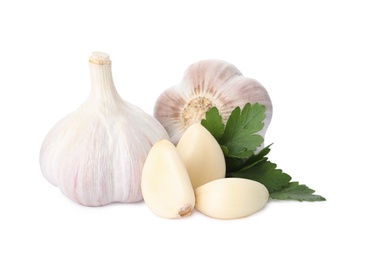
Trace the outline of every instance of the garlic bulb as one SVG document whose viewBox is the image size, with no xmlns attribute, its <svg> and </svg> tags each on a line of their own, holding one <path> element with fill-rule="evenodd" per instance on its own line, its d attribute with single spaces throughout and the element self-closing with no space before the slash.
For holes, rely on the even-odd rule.
<svg viewBox="0 0 371 260">
<path fill-rule="evenodd" d="M 195 123 L 186 130 L 180 139 L 177 146 L 177 150 L 182 160 L 186 166 L 193 188 L 194 189 L 208 182 L 225 177 L 226 169 L 225 159 L 219 144 L 206 128 L 201 125 L 201 123 Z"/>
<path fill-rule="evenodd" d="M 266 117 L 264 121 L 264 127 L 258 134 L 264 137 L 272 116 L 272 104 L 267 91 L 260 83 L 255 80 L 244 77 L 236 67 L 224 61 L 218 60 L 204 60 L 193 64 L 187 69 L 182 80 L 179 84 L 165 90 L 159 97 L 156 102 L 154 110 L 154 115 L 167 130 L 173 143 L 177 144 L 180 138 L 187 128 L 197 122 L 199 122 L 204 118 L 206 111 L 212 107 L 217 107 L 222 117 L 224 124 L 234 108 L 238 106 L 242 107 L 247 103 L 259 103 L 266 106 Z"/>
<path fill-rule="evenodd" d="M 196 202 L 196 209 L 208 216 L 221 219 L 232 219 L 245 217 L 258 211 L 266 205 L 269 197 L 269 193 L 265 186 L 258 182 L 246 179 L 238 178 L 226 178 L 224 179 L 219 179 L 208 183 L 201 186 L 195 190 Z"/>
<path fill-rule="evenodd" d="M 68 115 L 58 122 L 50 131 L 43 142 L 40 153 L 40 164 L 43 175 L 51 183 L 59 187 L 66 196 L 77 203 L 88 206 L 99 206 L 108 204 L 112 202 L 136 202 L 142 200 L 141 185 L 141 173 L 146 158 L 153 144 L 160 139 L 168 138 L 168 134 L 157 120 L 137 107 L 122 100 L 115 88 L 111 70 L 111 61 L 106 53 L 94 52 L 90 58 L 89 65 L 91 76 L 91 91 L 86 101 L 74 112 Z"/>
<path fill-rule="evenodd" d="M 175 146 L 169 140 L 162 140 L 155 143 L 149 153 L 143 168 L 142 179 L 142 190 L 145 203 L 154 213 L 161 217 L 168 218 L 180 218 L 190 215 L 195 205 L 195 198 L 193 189 L 186 168 L 178 154 Z"/>
</svg>

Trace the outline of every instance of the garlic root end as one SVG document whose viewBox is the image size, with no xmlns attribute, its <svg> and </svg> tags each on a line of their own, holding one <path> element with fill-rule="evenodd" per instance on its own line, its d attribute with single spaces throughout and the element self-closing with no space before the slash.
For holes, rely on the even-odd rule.
<svg viewBox="0 0 371 260">
<path fill-rule="evenodd" d="M 190 205 L 186 205 L 184 206 L 179 210 L 178 215 L 181 218 L 191 215 L 192 209 L 193 211 L 193 206 Z"/>
</svg>

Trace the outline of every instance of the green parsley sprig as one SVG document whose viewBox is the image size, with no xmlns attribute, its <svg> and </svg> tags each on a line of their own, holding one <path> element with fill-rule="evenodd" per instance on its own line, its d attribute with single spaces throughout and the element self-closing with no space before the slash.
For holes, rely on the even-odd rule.
<svg viewBox="0 0 371 260">
<path fill-rule="evenodd" d="M 308 187 L 297 182 L 291 182 L 291 176 L 279 169 L 277 169 L 277 165 L 268 160 L 267 155 L 270 151 L 271 144 L 263 148 L 257 154 L 255 150 L 263 144 L 264 138 L 257 133 L 264 127 L 265 112 L 266 110 L 265 106 L 257 103 L 253 104 L 247 103 L 243 108 L 237 107 L 232 111 L 225 125 L 223 124 L 222 119 L 216 107 L 209 109 L 201 123 L 215 138 L 218 142 L 224 154 L 226 163 L 226 177 L 236 177 L 250 179 L 261 183 L 266 186 L 272 199 L 306 201 L 325 201 L 325 198 L 319 195 L 315 195 L 313 190 Z"/>
</svg>

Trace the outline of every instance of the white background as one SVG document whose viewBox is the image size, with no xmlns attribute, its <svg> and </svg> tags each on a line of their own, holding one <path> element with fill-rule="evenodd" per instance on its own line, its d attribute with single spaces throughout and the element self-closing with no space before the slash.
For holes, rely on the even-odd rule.
<svg viewBox="0 0 371 260">
<path fill-rule="evenodd" d="M 370 259 L 370 152 L 370 95 L 368 90 L 371 86 L 371 8 L 362 1 L 134 1 L 0 1 L 0 154 L 0 259 L 300 259 Z M 296 180 L 308 185 L 327 198 L 326 202 L 301 202 L 270 201 L 263 210 L 247 218 L 229 221 L 211 219 L 195 211 L 190 218 L 178 220 L 162 219 L 152 214 L 143 202 L 135 204 L 116 204 L 98 208 L 83 207 L 68 200 L 60 191 L 45 180 L 40 170 L 38 160 L 40 146 L 49 129 L 62 117 L 77 108 L 86 98 L 91 88 L 87 61 L 92 51 L 103 51 L 111 56 L 116 87 L 123 98 L 151 113 L 157 96 L 166 88 L 176 84 L 181 80 L 184 71 L 191 63 L 208 58 L 224 59 L 238 67 L 244 75 L 259 80 L 269 91 L 274 107 L 273 119 L 266 136 L 266 143 L 274 143 L 269 158 Z"/>
</svg>

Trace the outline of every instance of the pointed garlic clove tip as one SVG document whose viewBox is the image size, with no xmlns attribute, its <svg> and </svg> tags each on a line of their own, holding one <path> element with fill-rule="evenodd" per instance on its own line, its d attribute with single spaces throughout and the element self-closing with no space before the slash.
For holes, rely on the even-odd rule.
<svg viewBox="0 0 371 260">
<path fill-rule="evenodd" d="M 177 148 L 179 154 L 186 167 L 194 189 L 208 182 L 225 177 L 226 167 L 224 155 L 218 143 L 208 130 L 199 123 L 195 123 L 186 130 L 179 141 Z"/>
<path fill-rule="evenodd" d="M 238 178 L 227 178 L 213 181 L 201 186 L 195 190 L 196 202 L 195 208 L 206 215 L 214 218 L 223 219 L 234 219 L 248 216 L 262 209 L 266 204 L 269 197 L 269 193 L 265 186 L 258 182 L 246 179 Z"/>
<path fill-rule="evenodd" d="M 181 218 L 190 215 L 194 207 L 195 201 L 194 193 L 186 168 L 178 154 L 174 145 L 169 140 L 162 140 L 155 143 L 148 155 L 143 168 L 142 177 L 142 185 L 141 185 L 143 197 L 146 204 L 156 215 L 166 218 Z"/>
</svg>

